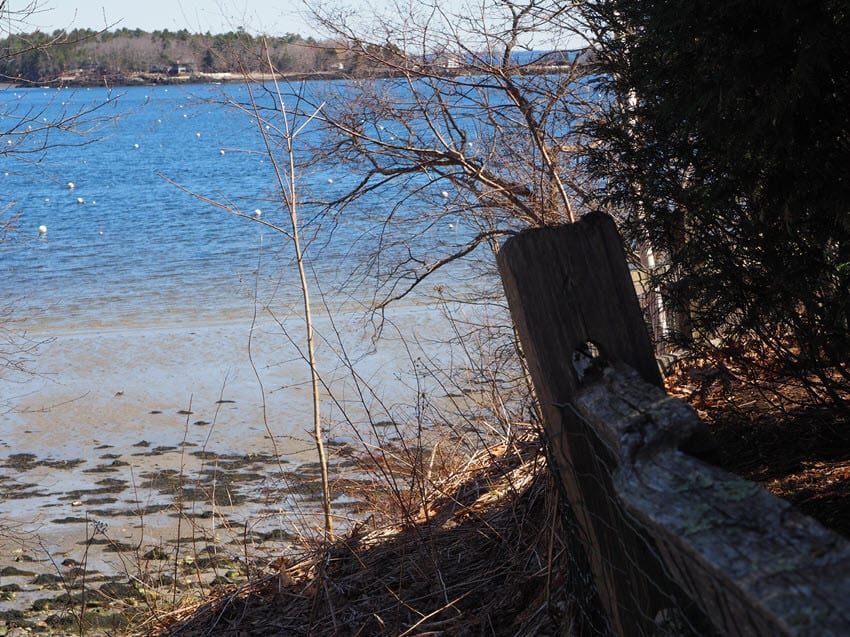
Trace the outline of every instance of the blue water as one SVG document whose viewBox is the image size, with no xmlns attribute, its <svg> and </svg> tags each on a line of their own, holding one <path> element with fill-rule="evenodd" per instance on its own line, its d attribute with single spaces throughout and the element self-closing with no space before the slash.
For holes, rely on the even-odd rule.
<svg viewBox="0 0 850 637">
<path fill-rule="evenodd" d="M 291 266 L 292 242 L 273 230 L 232 215 L 182 190 L 169 179 L 195 194 L 235 206 L 250 216 L 258 208 L 264 220 L 285 226 L 289 223 L 276 194 L 274 175 L 254 120 L 246 113 L 220 104 L 225 99 L 247 100 L 246 87 L 233 86 L 138 87 L 114 89 L 5 89 L 0 92 L 1 130 L 8 131 L 24 117 L 35 130 L 24 136 L 2 135 L 3 150 L 16 150 L 0 157 L 3 220 L 18 215 L 14 230 L 0 245 L 0 300 L 36 325 L 98 326 L 218 317 L 247 306 L 257 285 L 261 301 L 296 299 L 298 290 Z M 368 215 L 380 201 L 364 201 L 339 215 L 306 205 L 302 212 L 306 238 L 316 237 L 307 251 L 310 267 L 330 290 L 347 278 L 374 243 Z M 304 198 L 333 199 L 360 177 L 333 164 L 317 165 L 299 176 Z M 37 132 L 42 119 L 100 105 L 78 132 L 44 134 Z M 47 234 L 39 237 L 38 226 L 47 225 Z M 45 152 L 37 152 L 43 142 L 52 147 Z"/>
</svg>

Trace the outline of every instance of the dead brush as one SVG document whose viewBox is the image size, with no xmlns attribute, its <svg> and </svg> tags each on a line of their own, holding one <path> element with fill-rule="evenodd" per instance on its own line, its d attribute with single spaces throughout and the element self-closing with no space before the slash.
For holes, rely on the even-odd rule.
<svg viewBox="0 0 850 637">
<path fill-rule="evenodd" d="M 407 514 L 402 522 L 382 524 L 376 515 L 351 529 L 347 535 L 298 558 L 276 560 L 267 574 L 244 586 L 220 590 L 202 602 L 160 616 L 147 629 L 169 635 L 260 635 L 563 634 L 565 617 L 570 616 L 574 591 L 564 583 L 572 561 L 558 495 L 547 469 L 538 435 L 526 427 L 512 445 L 499 444 L 482 450 L 468 458 L 463 468 L 432 479 L 432 488 L 424 506 Z"/>
</svg>

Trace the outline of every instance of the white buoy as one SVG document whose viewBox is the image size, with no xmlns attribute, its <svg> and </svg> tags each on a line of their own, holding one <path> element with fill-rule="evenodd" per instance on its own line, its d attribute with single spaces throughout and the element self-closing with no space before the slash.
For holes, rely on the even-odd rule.
<svg viewBox="0 0 850 637">
<path fill-rule="evenodd" d="M 195 137 L 199 139 L 201 138 L 201 134 L 200 132 L 196 132 L 195 136 L 197 136 Z"/>
<path fill-rule="evenodd" d="M 442 198 L 446 199 L 449 197 L 449 193 L 447 191 L 443 190 L 441 193 Z"/>
<path fill-rule="evenodd" d="M 262 211 L 259 209 L 255 209 L 253 215 L 254 217 L 258 218 L 262 216 Z"/>
<path fill-rule="evenodd" d="M 455 227 L 453 223 L 449 223 L 448 226 L 449 229 L 454 229 L 454 227 Z"/>
<path fill-rule="evenodd" d="M 138 143 L 135 143 L 133 146 L 134 149 L 139 149 L 139 147 L 140 147 Z"/>
<path fill-rule="evenodd" d="M 335 181 L 331 178 L 328 178 L 327 181 L 328 184 L 333 184 L 334 182 Z"/>
<path fill-rule="evenodd" d="M 74 182 L 69 181 L 66 185 L 68 189 L 72 190 L 76 187 L 75 186 Z"/>
<path fill-rule="evenodd" d="M 47 226 L 42 224 L 43 225 L 39 225 L 38 230 L 39 235 L 43 235 L 42 236 L 47 234 Z"/>
<path fill-rule="evenodd" d="M 183 118 L 188 118 L 188 115 L 184 113 L 183 116 Z"/>
<path fill-rule="evenodd" d="M 82 197 L 78 197 L 76 200 L 77 204 L 84 204 L 85 202 L 85 201 Z"/>
</svg>

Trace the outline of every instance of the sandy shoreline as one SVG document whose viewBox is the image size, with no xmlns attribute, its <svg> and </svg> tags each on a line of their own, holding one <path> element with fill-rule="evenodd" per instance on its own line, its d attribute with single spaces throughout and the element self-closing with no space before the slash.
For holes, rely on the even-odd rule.
<svg viewBox="0 0 850 637">
<path fill-rule="evenodd" d="M 21 587 L 14 600 L 0 602 L 0 610 L 24 607 L 40 590 L 31 575 L 14 576 L 24 555 L 28 571 L 47 577 L 64 561 L 79 563 L 85 554 L 89 568 L 109 576 L 121 575 L 130 553 L 138 557 L 159 546 L 172 556 L 179 538 L 194 537 L 196 551 L 209 544 L 231 545 L 237 555 L 246 541 L 259 551 L 268 542 L 270 555 L 287 536 L 314 525 L 318 511 L 315 453 L 307 431 L 311 416 L 307 366 L 278 324 L 264 316 L 254 326 L 249 360 L 250 313 L 241 319 L 138 327 L 31 330 L 33 339 L 49 338 L 33 361 L 38 373 L 23 384 L 4 382 L 0 389 L 16 410 L 0 415 L 0 524 L 25 541 L 0 536 L 0 584 Z M 348 372 L 338 356 L 337 332 L 362 378 L 370 382 L 392 411 L 382 417 L 403 419 L 404 405 L 416 402 L 416 393 L 404 375 L 412 365 L 407 350 L 391 337 L 372 350 L 371 329 L 360 313 L 334 316 L 335 330 L 327 316 L 317 316 L 317 333 L 326 340 L 317 348 L 321 371 L 329 389 L 354 421 L 365 417 Z M 351 456 L 360 446 L 348 425 L 329 425 L 334 478 L 351 480 Z M 445 328 L 438 311 L 410 305 L 393 314 L 409 335 L 435 337 Z M 343 522 L 357 502 L 340 491 L 335 506 Z M 282 323 L 296 344 L 303 331 L 303 323 L 293 316 Z M 339 422 L 339 410 L 327 400 L 323 412 L 329 423 Z M 390 439 L 397 435 L 392 426 L 375 429 Z"/>
<path fill-rule="evenodd" d="M 152 327 L 128 326 L 32 329 L 28 332 L 33 341 L 49 340 L 39 348 L 33 364 L 35 374 L 22 383 L 3 383 L 3 395 L 16 409 L 5 415 L 0 441 L 14 446 L 14 452 L 61 458 L 78 457 L 94 445 L 107 444 L 126 450 L 143 438 L 160 445 L 180 443 L 186 424 L 201 421 L 213 423 L 206 447 L 215 452 L 239 452 L 249 448 L 262 450 L 269 434 L 264 423 L 268 419 L 280 453 L 297 453 L 310 440 L 302 435 L 309 422 L 310 408 L 307 367 L 298 350 L 304 323 L 295 316 L 283 319 L 283 329 L 268 316 L 260 316 L 252 329 L 250 312 L 240 319 L 157 325 Z M 340 400 L 349 399 L 349 374 L 340 361 L 336 330 L 363 378 L 380 378 L 381 387 L 391 400 L 403 399 L 404 383 L 392 383 L 399 372 L 410 367 L 409 356 L 391 336 L 372 349 L 372 329 L 360 312 L 333 316 L 333 327 L 327 316 L 316 316 L 319 367 L 330 391 Z M 443 326 L 437 313 L 425 306 L 399 309 L 393 317 L 411 334 L 434 336 Z M 249 358 L 249 337 L 253 364 Z M 333 419 L 335 409 L 326 414 Z"/>
</svg>

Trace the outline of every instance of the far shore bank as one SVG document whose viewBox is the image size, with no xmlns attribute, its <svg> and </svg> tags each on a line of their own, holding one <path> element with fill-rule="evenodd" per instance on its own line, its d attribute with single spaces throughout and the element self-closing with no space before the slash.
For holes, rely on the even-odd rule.
<svg viewBox="0 0 850 637">
<path fill-rule="evenodd" d="M 399 69 L 375 69 L 365 72 L 355 72 L 343 70 L 285 73 L 200 72 L 171 75 L 163 73 L 131 72 L 124 74 L 106 74 L 102 75 L 86 74 L 63 75 L 56 78 L 32 81 L 26 80 L 8 81 L 3 84 L 17 88 L 78 87 L 114 87 L 242 83 L 246 81 L 259 83 L 272 81 L 289 82 L 303 82 L 345 80 L 371 80 L 404 77 L 406 72 Z M 436 69 L 411 69 L 409 73 L 415 76 L 422 75 L 444 77 L 455 77 L 480 74 L 481 68 L 447 67 Z M 525 65 L 516 67 L 516 73 L 520 75 L 543 75 L 575 71 L 573 65 Z"/>
</svg>

